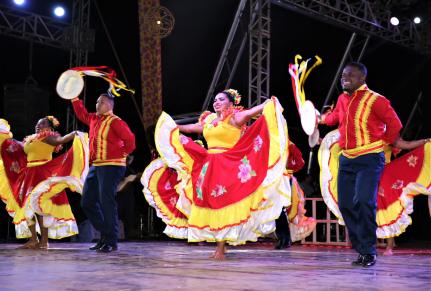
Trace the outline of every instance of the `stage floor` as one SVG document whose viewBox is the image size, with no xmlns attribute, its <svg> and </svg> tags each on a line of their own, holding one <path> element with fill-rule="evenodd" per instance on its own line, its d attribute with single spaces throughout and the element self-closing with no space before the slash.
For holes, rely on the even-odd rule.
<svg viewBox="0 0 431 291">
<path fill-rule="evenodd" d="M 285 250 L 274 250 L 271 243 L 256 243 L 238 247 L 229 247 L 226 261 L 215 261 L 209 258 L 214 249 L 214 245 L 189 245 L 183 242 L 152 241 L 152 242 L 120 243 L 118 251 L 108 254 L 101 254 L 87 249 L 92 244 L 70 243 L 51 243 L 49 250 L 17 250 L 17 244 L 0 244 L 0 290 L 170 290 L 174 289 L 187 290 L 364 290 L 430 290 L 431 282 L 431 250 L 401 250 L 391 257 L 379 256 L 377 264 L 373 268 L 352 267 L 349 262 L 357 256 L 351 249 L 341 248 L 294 246 Z"/>
</svg>

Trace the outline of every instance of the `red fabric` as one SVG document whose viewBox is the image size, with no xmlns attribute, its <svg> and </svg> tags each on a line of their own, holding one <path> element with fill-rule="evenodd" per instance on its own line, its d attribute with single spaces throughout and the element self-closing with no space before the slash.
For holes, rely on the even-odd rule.
<svg viewBox="0 0 431 291">
<path fill-rule="evenodd" d="M 107 152 L 106 156 L 106 160 L 111 160 L 123 158 L 132 152 L 135 148 L 135 137 L 126 123 L 115 115 L 115 120 L 112 122 L 106 138 L 103 142 L 107 144 L 106 148 Z M 72 102 L 75 113 L 78 119 L 89 126 L 90 163 L 96 159 L 98 145 L 97 142 L 97 137 L 100 130 L 104 130 L 101 127 L 102 122 L 109 116 L 105 115 L 100 116 L 95 113 L 88 113 L 81 100 L 75 99 Z"/>
<path fill-rule="evenodd" d="M 235 203 L 247 197 L 257 189 L 262 183 L 267 173 L 267 168 L 269 156 L 269 139 L 268 130 L 265 118 L 259 118 L 252 126 L 247 129 L 247 133 L 238 142 L 234 148 L 220 154 L 208 154 L 207 150 L 193 142 L 190 138 L 183 139 L 185 149 L 194 161 L 192 173 L 192 177 L 194 193 L 194 204 L 200 207 L 215 209 L 219 209 Z M 248 164 L 253 172 L 248 172 L 252 175 L 241 183 L 240 169 L 245 167 L 244 161 L 245 156 Z M 255 151 L 256 139 L 261 139 L 259 151 Z M 206 174 L 203 176 L 202 169 L 207 164 Z M 201 188 L 201 195 L 198 193 Z M 221 200 L 219 196 L 224 196 Z"/>
<path fill-rule="evenodd" d="M 340 136 L 339 144 L 342 149 L 351 149 L 359 147 L 364 145 L 357 143 L 355 123 L 355 118 L 358 106 L 362 98 L 366 98 L 369 93 L 378 94 L 368 89 L 368 86 L 363 86 L 354 92 L 351 96 L 346 93 L 341 94 L 338 99 L 335 109 L 326 115 L 323 122 L 329 126 L 339 124 Z M 400 129 L 403 127 L 397 115 L 387 99 L 379 94 L 376 100 L 371 106 L 371 113 L 365 123 L 369 132 L 370 139 L 370 143 L 381 140 L 389 144 L 393 143 L 398 138 Z M 346 135 L 347 137 L 347 145 L 346 142 Z"/>
<path fill-rule="evenodd" d="M 301 170 L 304 167 L 305 163 L 301 152 L 297 146 L 294 143 L 290 142 L 289 145 L 289 152 L 287 169 L 293 171 L 291 172 L 296 172 Z"/>
<path fill-rule="evenodd" d="M 70 69 L 70 70 L 81 71 L 100 71 L 106 74 L 106 76 L 110 79 L 115 78 L 116 76 L 116 72 L 112 69 L 106 66 L 85 66 L 81 67 L 75 67 Z"/>
<path fill-rule="evenodd" d="M 30 193 L 36 185 L 50 177 L 57 176 L 69 176 L 73 162 L 73 150 L 71 149 L 67 152 L 50 161 L 43 165 L 32 167 L 26 167 L 26 157 L 21 144 L 14 140 L 11 139 L 4 142 L 1 149 L 1 153 L 4 166 L 8 180 L 15 198 L 20 207 L 24 205 Z M 65 191 L 59 193 L 52 200 L 56 205 L 68 204 L 68 200 Z"/>
<path fill-rule="evenodd" d="M 377 201 L 378 209 L 385 209 L 397 200 L 398 200 L 401 195 L 403 188 L 411 182 L 415 182 L 420 174 L 424 164 L 424 145 L 392 161 L 388 164 L 385 167 L 380 181 Z M 428 187 L 431 185 L 423 185 Z"/>
<path fill-rule="evenodd" d="M 174 216 L 180 218 L 186 218 L 186 216 L 176 208 L 176 204 L 179 196 L 175 189 L 175 185 L 179 183 L 177 173 L 174 169 L 166 168 L 166 169 L 161 176 L 157 184 L 157 192 L 159 193 L 160 197 L 165 205 Z"/>
</svg>

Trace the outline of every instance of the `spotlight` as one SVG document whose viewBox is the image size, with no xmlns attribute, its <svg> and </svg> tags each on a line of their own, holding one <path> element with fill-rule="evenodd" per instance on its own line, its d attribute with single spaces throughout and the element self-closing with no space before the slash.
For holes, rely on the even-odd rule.
<svg viewBox="0 0 431 291">
<path fill-rule="evenodd" d="M 25 0 L 15 0 L 13 1 L 16 5 L 21 6 L 25 4 Z"/>
<path fill-rule="evenodd" d="M 420 24 L 421 22 L 421 18 L 419 17 L 415 17 L 413 21 L 414 21 L 415 24 Z"/>
<path fill-rule="evenodd" d="M 65 14 L 65 9 L 63 7 L 59 6 L 55 7 L 53 11 L 55 16 L 59 17 L 63 17 Z"/>
<path fill-rule="evenodd" d="M 396 17 L 391 17 L 390 19 L 390 23 L 395 26 L 397 26 L 399 23 L 399 19 Z"/>
</svg>

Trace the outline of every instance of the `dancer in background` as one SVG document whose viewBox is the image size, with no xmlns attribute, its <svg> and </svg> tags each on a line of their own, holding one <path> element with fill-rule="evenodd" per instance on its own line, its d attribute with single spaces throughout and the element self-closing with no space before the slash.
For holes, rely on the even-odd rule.
<svg viewBox="0 0 431 291">
<path fill-rule="evenodd" d="M 280 216 L 276 221 L 276 228 L 277 242 L 274 249 L 281 249 L 291 247 L 292 242 L 301 240 L 308 236 L 315 228 L 316 224 L 315 219 L 305 216 L 305 200 L 304 193 L 293 174 L 301 170 L 305 164 L 301 152 L 293 142 L 289 141 L 289 152 L 287 168 L 284 174 L 286 178 L 290 180 L 291 188 L 291 203 L 290 207 L 283 209 L 283 210 Z"/>
<path fill-rule="evenodd" d="M 74 235 L 79 232 L 64 189 L 68 188 L 81 193 L 83 184 L 88 168 L 88 144 L 86 136 L 81 133 L 73 132 L 61 137 L 55 130 L 59 124 L 57 120 L 50 115 L 39 120 L 36 125 L 34 134 L 26 137 L 22 143 L 13 140 L 7 121 L 1 119 L 0 134 L 1 155 L 0 180 L 0 198 L 5 202 L 7 211 L 13 218 L 17 238 L 31 238 L 22 248 L 43 249 L 48 248 L 48 238 L 58 239 Z M 62 145 L 74 140 L 71 148 L 65 153 L 53 159 L 52 154 L 60 150 Z M 40 228 L 41 236 L 40 242 L 37 236 L 37 232 Z"/>
<path fill-rule="evenodd" d="M 275 97 L 262 104 L 246 110 L 238 107 L 240 97 L 236 90 L 229 89 L 217 94 L 214 99 L 213 106 L 215 113 L 203 112 L 198 123 L 186 125 L 176 125 L 167 113 L 162 113 L 156 126 L 155 140 L 161 159 L 154 160 L 145 170 L 141 180 L 144 186 L 144 194 L 150 205 L 156 209 L 158 215 L 167 225 L 165 232 L 169 236 L 177 238 L 186 238 L 190 242 L 205 241 L 218 243 L 213 258 L 220 260 L 225 258 L 225 244 L 238 245 L 250 241 L 256 241 L 259 236 L 275 231 L 275 221 L 279 216 L 282 208 L 290 205 L 290 185 L 283 175 L 287 160 L 288 137 L 286 123 L 282 115 L 282 108 Z M 203 134 L 208 146 L 208 150 L 179 132 Z M 247 129 L 245 124 L 252 118 L 263 114 Z"/>
</svg>

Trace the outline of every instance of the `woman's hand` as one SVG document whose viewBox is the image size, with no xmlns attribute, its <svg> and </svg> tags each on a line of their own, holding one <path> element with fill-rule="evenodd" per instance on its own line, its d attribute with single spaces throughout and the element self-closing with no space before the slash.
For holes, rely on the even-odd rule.
<svg viewBox="0 0 431 291">
<path fill-rule="evenodd" d="M 431 138 L 422 139 L 418 140 L 410 141 L 403 140 L 400 136 L 392 145 L 397 148 L 404 150 L 412 150 L 425 144 L 428 142 L 431 142 Z"/>
</svg>

